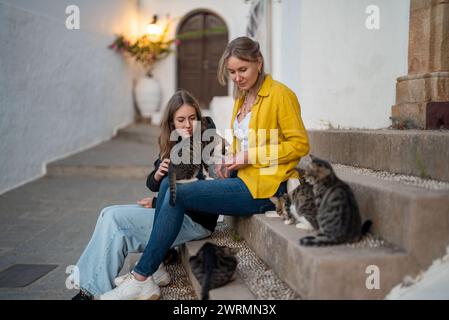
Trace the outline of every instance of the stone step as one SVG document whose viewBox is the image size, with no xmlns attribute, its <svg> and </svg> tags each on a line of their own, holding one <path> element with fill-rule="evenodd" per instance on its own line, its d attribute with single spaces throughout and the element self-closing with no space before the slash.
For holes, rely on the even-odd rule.
<svg viewBox="0 0 449 320">
<path fill-rule="evenodd" d="M 226 285 L 225 286 L 214 289 L 209 292 L 210 300 L 256 300 L 254 295 L 245 284 L 237 273 L 235 279 Z M 193 274 L 189 262 L 189 258 L 195 255 L 204 243 L 205 243 L 209 240 L 198 240 L 189 242 L 181 246 L 181 256 L 182 262 L 192 284 L 196 294 L 199 299 L 201 298 L 201 285 Z"/>
<path fill-rule="evenodd" d="M 47 164 L 47 175 L 51 177 L 69 177 L 73 176 L 103 178 L 132 178 L 145 180 L 147 176 L 153 169 L 153 163 L 158 154 L 157 148 L 147 143 L 140 141 L 136 138 L 132 140 L 125 138 L 116 138 L 69 157 Z"/>
<path fill-rule="evenodd" d="M 388 130 L 309 130 L 311 153 L 335 163 L 358 167 L 366 168 L 422 177 L 426 177 L 438 180 L 449 181 L 449 131 Z"/>
<path fill-rule="evenodd" d="M 356 248 L 346 245 L 333 246 L 320 248 L 306 248 L 299 245 L 298 240 L 302 237 L 311 234 L 285 224 L 278 218 L 269 218 L 264 215 L 256 215 L 250 218 L 225 218 L 225 222 L 236 230 L 263 261 L 269 265 L 283 280 L 303 298 L 310 299 L 375 299 L 382 298 L 407 275 L 413 275 L 429 266 L 433 259 L 442 256 L 449 241 L 449 188 L 446 183 L 440 190 L 424 188 L 407 181 L 396 181 L 396 177 L 373 172 L 368 170 L 338 165 L 333 165 L 337 175 L 351 186 L 355 193 L 363 220 L 370 218 L 373 222 L 372 233 L 386 241 L 382 246 L 364 245 Z M 368 276 L 365 271 L 369 265 L 376 265 L 380 271 L 380 290 L 368 290 L 364 284 Z"/>
<path fill-rule="evenodd" d="M 225 217 L 225 222 L 232 227 L 240 234 L 255 253 L 288 285 L 303 299 L 383 299 L 390 289 L 402 280 L 404 272 L 417 272 L 416 262 L 402 249 L 387 245 L 372 248 L 367 246 L 359 248 L 355 248 L 344 245 L 314 248 L 300 246 L 298 240 L 302 237 L 311 234 L 289 225 L 285 225 L 280 218 L 269 218 L 262 214 L 258 214 L 247 218 Z M 369 289 L 366 283 L 370 283 L 371 269 L 372 265 L 379 269 L 379 288 Z"/>
<path fill-rule="evenodd" d="M 443 255 L 449 240 L 449 184 L 437 184 L 435 189 L 422 187 L 419 181 L 414 185 L 408 180 L 398 180 L 395 176 L 351 167 L 334 165 L 335 173 L 350 185 L 354 192 L 359 205 L 360 212 L 363 219 L 369 219 L 373 221 L 372 232 L 379 235 L 389 242 L 399 246 L 414 256 L 416 262 L 422 268 L 427 267 L 434 258 Z M 432 246 L 427 245 L 432 242 Z"/>
<path fill-rule="evenodd" d="M 160 133 L 160 127 L 152 124 L 138 123 L 140 124 L 133 124 L 125 128 L 118 130 L 116 137 L 118 139 L 122 139 L 135 142 L 142 143 L 152 144 L 157 145 L 157 140 Z"/>
</svg>

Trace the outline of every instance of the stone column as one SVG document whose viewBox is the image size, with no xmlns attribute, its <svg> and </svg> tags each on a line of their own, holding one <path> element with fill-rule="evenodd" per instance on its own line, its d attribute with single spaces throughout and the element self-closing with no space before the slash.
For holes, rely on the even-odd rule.
<svg viewBox="0 0 449 320">
<path fill-rule="evenodd" d="M 408 75 L 398 78 L 396 88 L 396 104 L 392 108 L 392 114 L 393 124 L 402 124 L 409 128 L 432 129 L 449 128 L 449 0 L 411 0 L 410 16 L 409 39 Z"/>
</svg>

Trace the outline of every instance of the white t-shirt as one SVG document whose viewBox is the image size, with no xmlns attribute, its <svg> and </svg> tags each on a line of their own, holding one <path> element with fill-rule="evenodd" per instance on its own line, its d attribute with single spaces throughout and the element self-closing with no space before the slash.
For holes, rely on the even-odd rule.
<svg viewBox="0 0 449 320">
<path fill-rule="evenodd" d="M 241 151 L 246 151 L 248 148 L 248 132 L 249 124 L 251 116 L 251 112 L 250 111 L 240 123 L 238 122 L 238 118 L 237 116 L 234 122 L 234 134 L 236 138 L 240 141 L 241 145 Z"/>
</svg>

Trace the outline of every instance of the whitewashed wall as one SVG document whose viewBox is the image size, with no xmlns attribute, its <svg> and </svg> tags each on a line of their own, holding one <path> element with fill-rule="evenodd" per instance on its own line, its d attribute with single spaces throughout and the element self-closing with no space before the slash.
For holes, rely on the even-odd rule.
<svg viewBox="0 0 449 320">
<path fill-rule="evenodd" d="M 171 17 L 175 19 L 171 29 L 171 36 L 175 36 L 176 30 L 180 21 L 185 15 L 194 10 L 201 9 L 206 9 L 212 11 L 224 20 L 228 28 L 230 40 L 246 34 L 246 28 L 250 4 L 242 0 L 148 0 L 141 0 L 140 5 L 140 10 L 143 17 L 142 21 L 151 21 L 153 14 L 157 14 L 162 18 L 168 13 Z M 154 72 L 155 77 L 160 81 L 162 90 L 161 110 L 164 107 L 170 97 L 176 90 L 176 52 L 165 59 L 160 61 L 156 66 Z"/>
<path fill-rule="evenodd" d="M 390 124 L 391 107 L 395 101 L 395 90 L 396 78 L 407 74 L 408 39 L 409 23 L 409 0 L 283 0 L 273 2 L 273 73 L 275 77 L 290 86 L 298 95 L 302 108 L 303 119 L 307 128 L 384 128 Z M 380 30 L 369 30 L 364 26 L 368 15 L 365 11 L 368 5 L 377 5 L 380 10 Z"/>
<path fill-rule="evenodd" d="M 61 158 L 87 148 L 111 137 L 116 129 L 133 121 L 132 86 L 132 70 L 120 56 L 107 48 L 113 39 L 114 32 L 132 32 L 137 24 L 137 0 L 0 0 L 0 185 L 0 194 L 43 175 L 45 163 Z M 67 30 L 65 26 L 66 16 L 65 10 L 68 5 L 78 5 L 80 9 L 80 30 Z"/>
</svg>

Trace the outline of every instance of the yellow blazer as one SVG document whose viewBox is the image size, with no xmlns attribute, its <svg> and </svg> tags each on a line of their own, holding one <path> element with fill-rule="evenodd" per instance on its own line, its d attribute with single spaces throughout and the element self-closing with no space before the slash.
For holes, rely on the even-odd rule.
<svg viewBox="0 0 449 320">
<path fill-rule="evenodd" d="M 254 198 L 269 198 L 275 194 L 281 183 L 293 177 L 298 177 L 298 173 L 294 169 L 303 155 L 307 155 L 309 151 L 308 137 L 300 113 L 300 105 L 294 92 L 280 82 L 273 80 L 270 75 L 266 75 L 265 79 L 260 89 L 255 103 L 252 108 L 249 125 L 248 143 L 249 165 L 238 170 L 238 177 L 242 179 Z M 240 141 L 235 137 L 233 129 L 235 120 L 239 109 L 243 103 L 243 98 L 235 100 L 231 125 L 233 136 L 232 152 L 235 154 L 241 150 Z"/>
</svg>

